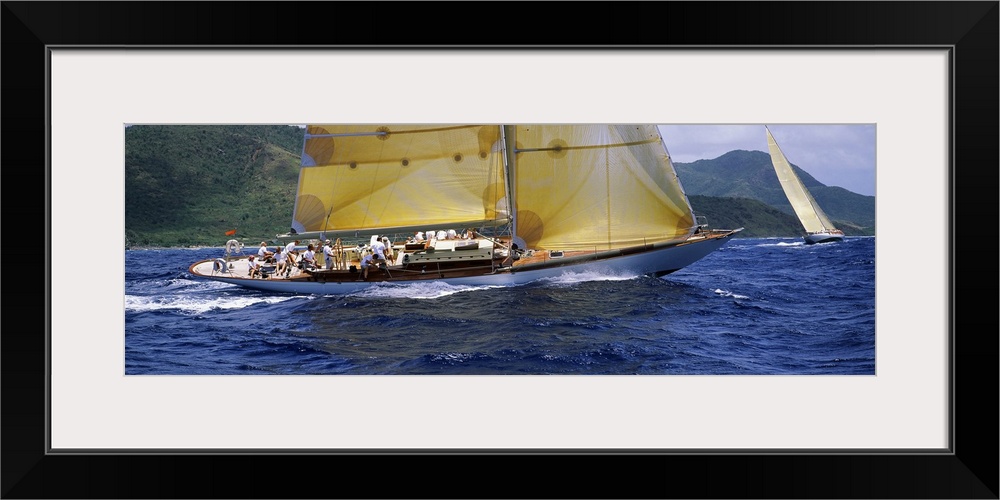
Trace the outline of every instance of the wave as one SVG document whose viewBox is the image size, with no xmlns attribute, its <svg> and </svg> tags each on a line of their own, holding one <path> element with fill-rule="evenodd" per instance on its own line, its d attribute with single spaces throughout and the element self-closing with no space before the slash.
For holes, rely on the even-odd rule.
<svg viewBox="0 0 1000 500">
<path fill-rule="evenodd" d="M 439 281 L 424 282 L 404 284 L 386 283 L 379 283 L 354 295 L 355 297 L 380 298 L 435 299 L 447 296 L 463 293 L 522 286 L 524 285 L 454 285 Z M 559 276 L 538 279 L 531 283 L 535 284 L 561 286 L 570 286 L 582 283 L 600 281 L 624 281 L 638 278 L 638 274 L 619 274 L 608 272 L 590 271 L 588 272 L 567 272 Z"/>
<path fill-rule="evenodd" d="M 715 289 L 714 292 L 716 294 L 725 297 L 731 297 L 737 299 L 750 299 L 749 296 L 737 294 L 726 290 L 719 289 Z"/>
<path fill-rule="evenodd" d="M 215 310 L 235 310 L 242 309 L 259 304 L 274 304 L 301 298 L 299 297 L 289 297 L 249 296 L 245 295 L 237 296 L 213 297 L 209 298 L 191 295 L 169 296 L 147 296 L 125 295 L 125 310 L 131 312 L 143 312 L 169 310 L 175 310 L 188 313 L 200 314 Z"/>
<path fill-rule="evenodd" d="M 534 283 L 548 284 L 560 286 L 570 286 L 581 283 L 600 281 L 624 281 L 637 279 L 640 275 L 633 273 L 615 273 L 608 271 L 603 272 L 599 271 L 584 271 L 582 272 L 566 272 L 558 276 L 544 278 L 534 281 Z"/>
<path fill-rule="evenodd" d="M 395 298 L 418 299 L 435 299 L 456 294 L 500 288 L 504 288 L 504 285 L 484 285 L 480 286 L 464 285 L 453 285 L 438 281 L 403 284 L 379 283 L 353 295 L 365 298 Z"/>
<path fill-rule="evenodd" d="M 237 289 L 235 285 L 214 281 L 198 280 L 182 277 L 176 277 L 163 280 L 153 280 L 143 283 L 141 287 L 136 287 L 137 290 L 147 289 L 152 291 L 161 292 L 176 292 L 180 291 L 185 293 L 196 292 L 215 292 L 230 289 Z"/>
<path fill-rule="evenodd" d="M 780 241 L 775 243 L 762 243 L 755 246 L 759 247 L 805 247 L 806 245 L 804 241 Z"/>
</svg>

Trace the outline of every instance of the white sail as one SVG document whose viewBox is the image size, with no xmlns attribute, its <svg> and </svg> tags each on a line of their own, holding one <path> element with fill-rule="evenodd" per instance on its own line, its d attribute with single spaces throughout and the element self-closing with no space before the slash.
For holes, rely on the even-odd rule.
<svg viewBox="0 0 1000 500">
<path fill-rule="evenodd" d="M 807 233 L 834 232 L 838 231 L 794 171 L 772 135 L 769 129 L 765 127 L 771 159 L 774 168 L 780 183 L 794 211 Z"/>
</svg>

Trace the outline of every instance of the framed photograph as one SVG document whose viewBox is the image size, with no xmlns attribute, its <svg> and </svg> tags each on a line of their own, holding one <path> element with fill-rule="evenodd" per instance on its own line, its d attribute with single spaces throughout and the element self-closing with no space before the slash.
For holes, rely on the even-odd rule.
<svg viewBox="0 0 1000 500">
<path fill-rule="evenodd" d="M 15 187 L 29 171 L 44 188 L 45 278 L 40 295 L 8 295 L 8 318 L 36 303 L 44 322 L 38 327 L 9 326 L 3 338 L 3 497 L 399 497 L 462 496 L 541 497 L 879 498 L 884 497 L 997 498 L 997 314 L 973 304 L 995 298 L 996 289 L 975 284 L 996 276 L 993 246 L 986 258 L 969 233 L 995 227 L 998 150 L 998 2 L 642 3 L 623 6 L 579 3 L 581 20 L 606 21 L 574 45 L 495 45 L 470 32 L 462 45 L 437 44 L 434 32 L 470 20 L 451 5 L 311 4 L 4 2 L 5 128 L 4 164 Z M 544 375 L 420 376 L 179 373 L 138 375 L 127 370 L 123 303 L 127 308 L 123 169 L 125 127 L 134 124 L 507 123 L 642 123 L 670 125 L 865 124 L 877 130 L 876 355 L 874 372 L 857 375 Z M 513 15 L 525 28 L 550 30 L 563 5 L 555 2 Z M 288 480 L 316 467 L 338 471 L 335 486 Z M 371 470 L 385 470 L 393 481 L 361 480 Z M 439 15 L 428 26 L 412 22 L 428 9 Z M 555 467 L 573 469 L 572 480 L 553 480 Z M 421 46 L 404 39 L 415 29 L 426 34 Z M 515 2 L 482 7 L 524 10 Z M 511 482 L 512 466 L 525 474 Z"/>
</svg>

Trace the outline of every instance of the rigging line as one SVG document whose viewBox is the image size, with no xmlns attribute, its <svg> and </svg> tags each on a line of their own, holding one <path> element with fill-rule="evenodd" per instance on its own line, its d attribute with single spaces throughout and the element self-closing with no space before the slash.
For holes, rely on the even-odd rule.
<svg viewBox="0 0 1000 500">
<path fill-rule="evenodd" d="M 323 231 L 324 239 L 326 239 L 325 236 L 327 229 L 328 231 L 330 217 L 331 217 L 333 209 L 332 205 L 327 213 L 327 215 L 324 222 Z"/>
<path fill-rule="evenodd" d="M 612 236 L 611 232 L 612 207 L 611 205 L 612 201 L 611 176 L 610 155 L 607 146 L 604 153 L 605 167 L 605 187 L 606 191 L 605 195 L 606 203 L 606 211 L 607 215 L 606 224 L 607 228 L 606 235 L 608 248 L 611 247 Z"/>
<path fill-rule="evenodd" d="M 515 153 L 530 152 L 545 152 L 575 150 L 602 149 L 616 147 L 631 147 L 655 142 L 659 139 L 645 139 L 645 140 L 625 142 L 621 143 L 604 144 L 577 146 L 543 147 L 545 148 L 520 148 L 516 149 Z"/>
</svg>

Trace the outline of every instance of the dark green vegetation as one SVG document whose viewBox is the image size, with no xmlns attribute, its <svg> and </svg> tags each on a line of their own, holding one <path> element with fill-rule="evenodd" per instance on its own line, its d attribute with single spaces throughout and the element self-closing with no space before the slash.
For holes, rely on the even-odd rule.
<svg viewBox="0 0 1000 500">
<path fill-rule="evenodd" d="M 797 218 L 759 201 L 748 198 L 730 198 L 690 195 L 689 199 L 697 215 L 706 217 L 710 228 L 729 229 L 744 227 L 743 231 L 739 233 L 739 237 L 795 236 L 803 232 Z"/>
<path fill-rule="evenodd" d="M 253 246 L 290 229 L 304 129 L 292 125 L 136 125 L 125 128 L 125 231 L 127 247 L 220 246 L 233 237 Z M 712 228 L 744 228 L 741 237 L 798 236 L 803 232 L 782 192 L 767 153 L 755 151 L 733 151 L 715 159 L 675 165 L 697 215 L 706 216 Z M 841 188 L 822 185 L 805 172 L 797 171 L 827 214 L 847 235 L 874 235 L 875 197 L 854 194 Z M 225 232 L 236 229 L 236 235 L 228 237 Z"/>
<path fill-rule="evenodd" d="M 127 246 L 174 246 L 205 245 L 220 246 L 229 238 L 225 232 L 236 229 L 236 238 L 249 237 L 259 239 L 288 231 L 297 183 L 303 128 L 285 125 L 223 126 L 133 125 L 125 129 L 125 233 Z"/>
</svg>

